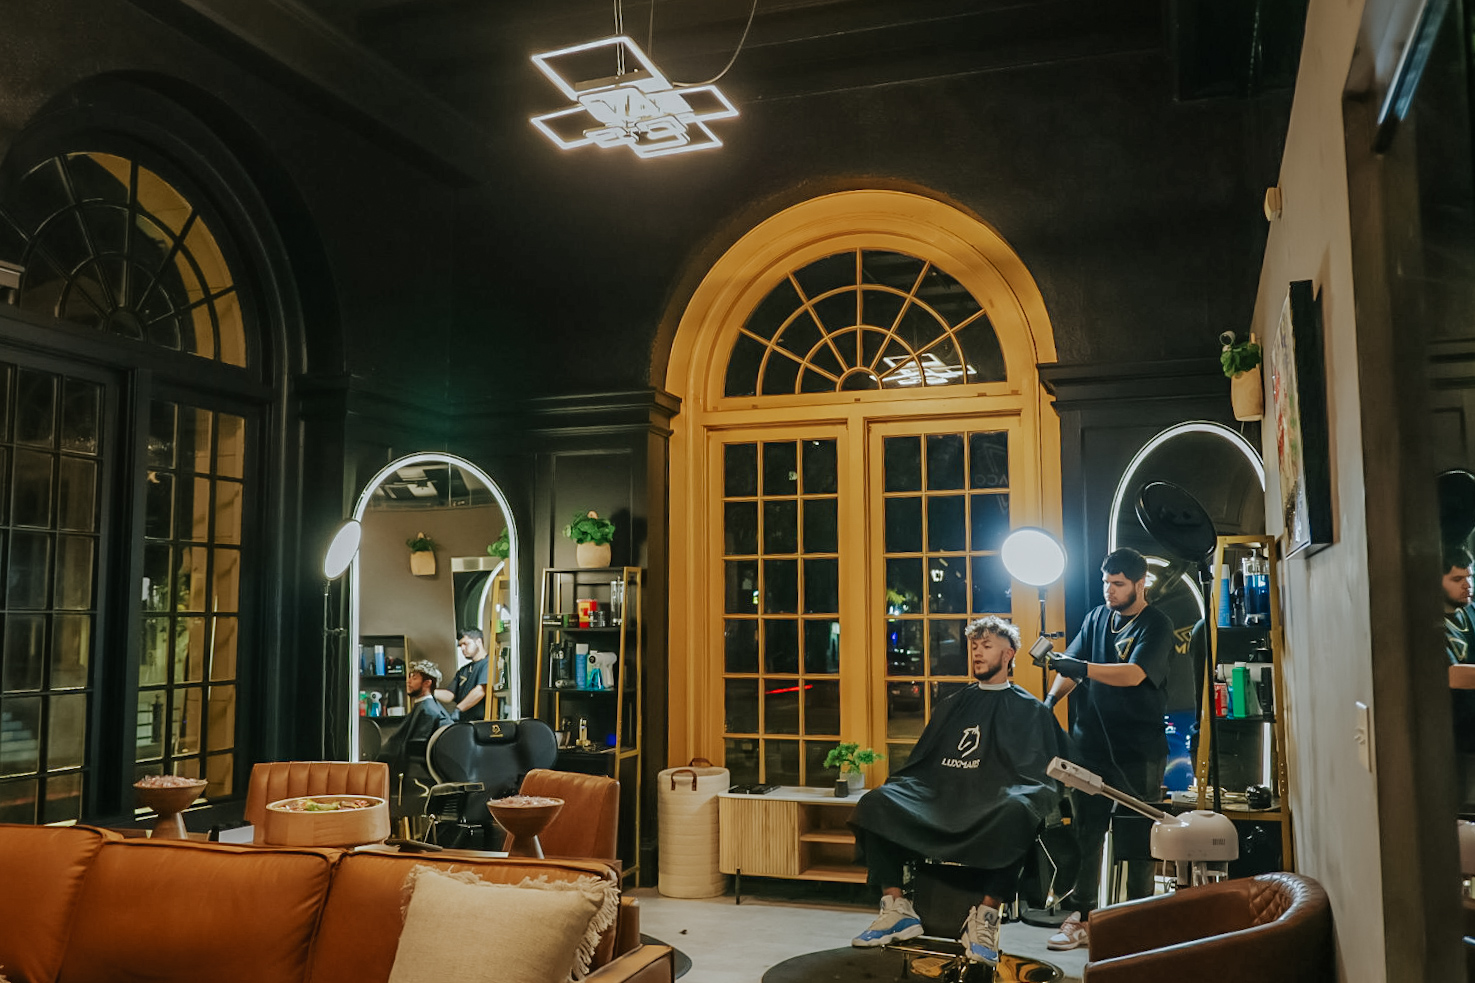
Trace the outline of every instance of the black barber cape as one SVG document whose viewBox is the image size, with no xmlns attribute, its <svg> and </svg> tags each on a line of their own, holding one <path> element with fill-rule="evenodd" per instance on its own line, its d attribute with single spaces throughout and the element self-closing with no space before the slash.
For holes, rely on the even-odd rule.
<svg viewBox="0 0 1475 983">
<path fill-rule="evenodd" d="M 1053 756 L 1068 756 L 1068 741 L 1049 709 L 1023 689 L 1012 684 L 994 690 L 974 685 L 956 693 L 938 706 L 905 765 L 879 787 L 862 796 L 851 823 L 929 858 L 981 869 L 999 868 L 1017 861 L 1033 842 L 1041 823 L 1057 806 L 1061 791 L 1045 771 Z"/>
</svg>

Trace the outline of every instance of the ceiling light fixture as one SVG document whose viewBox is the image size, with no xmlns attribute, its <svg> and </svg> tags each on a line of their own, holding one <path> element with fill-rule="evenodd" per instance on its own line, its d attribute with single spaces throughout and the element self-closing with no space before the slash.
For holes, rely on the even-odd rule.
<svg viewBox="0 0 1475 983">
<path fill-rule="evenodd" d="M 577 105 L 531 118 L 531 122 L 559 147 L 566 150 L 591 145 L 606 148 L 628 146 L 638 157 L 655 157 L 720 147 L 722 142 L 707 125 L 708 121 L 738 117 L 739 112 L 714 84 L 677 88 L 631 38 L 619 35 L 532 56 L 532 61 L 557 88 Z M 587 78 L 591 66 L 603 63 L 601 55 L 614 55 L 616 68 L 614 75 Z M 638 67 L 621 71 L 627 62 Z"/>
</svg>

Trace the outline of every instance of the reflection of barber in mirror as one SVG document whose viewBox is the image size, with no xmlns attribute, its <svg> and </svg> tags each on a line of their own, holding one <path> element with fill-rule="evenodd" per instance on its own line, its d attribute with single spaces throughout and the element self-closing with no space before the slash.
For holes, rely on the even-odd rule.
<svg viewBox="0 0 1475 983">
<path fill-rule="evenodd" d="M 1101 564 L 1104 603 L 1088 613 L 1078 634 L 1061 656 L 1046 656 L 1049 667 L 1059 672 L 1044 702 L 1050 707 L 1073 692 L 1074 720 L 1071 736 L 1077 751 L 1075 761 L 1130 795 L 1151 802 L 1161 799 L 1167 752 L 1164 719 L 1167 702 L 1166 686 L 1174 637 L 1170 617 L 1146 602 L 1146 559 L 1135 550 L 1123 548 L 1110 553 Z M 1081 858 L 1074 894 L 1077 911 L 1072 913 L 1046 945 L 1059 951 L 1088 944 L 1087 920 L 1098 899 L 1102 853 L 1114 803 L 1106 797 L 1071 792 L 1072 818 Z M 1129 900 L 1153 894 L 1153 861 L 1128 861 L 1127 892 Z"/>
<path fill-rule="evenodd" d="M 1475 625 L 1472 621 L 1471 605 L 1472 591 L 1471 554 L 1461 546 L 1446 550 L 1442 583 L 1445 605 L 1446 645 L 1449 686 L 1452 692 L 1456 747 L 1460 770 L 1460 799 L 1462 812 L 1475 809 Z"/>
<path fill-rule="evenodd" d="M 880 915 L 852 943 L 865 948 L 922 935 L 920 918 L 902 892 L 903 864 L 923 858 L 946 862 L 949 881 L 980 899 L 965 921 L 960 942 L 970 962 L 998 963 L 1001 904 L 1014 898 L 1025 858 L 1047 817 L 1058 812 L 1061 791 L 1045 771 L 1053 756 L 1067 753 L 1065 737 L 1053 715 L 1032 695 L 1008 681 L 1020 637 L 1017 627 L 991 615 L 966 626 L 970 671 L 976 682 L 939 703 L 904 765 L 859 801 L 852 818 L 872 886 L 882 890 Z"/>
<path fill-rule="evenodd" d="M 489 661 L 483 633 L 479 629 L 467 628 L 459 631 L 457 644 L 463 656 L 469 660 L 454 673 L 451 690 L 438 690 L 436 696 L 441 702 L 454 703 L 452 714 L 454 720 L 485 720 Z"/>
<path fill-rule="evenodd" d="M 439 729 L 454 722 L 449 713 L 434 697 L 435 688 L 441 681 L 442 671 L 434 662 L 420 660 L 412 663 L 406 676 L 406 691 L 411 705 L 403 724 L 390 736 L 380 755 L 380 759 L 402 769 L 409 749 L 417 743 L 420 748 Z"/>
</svg>

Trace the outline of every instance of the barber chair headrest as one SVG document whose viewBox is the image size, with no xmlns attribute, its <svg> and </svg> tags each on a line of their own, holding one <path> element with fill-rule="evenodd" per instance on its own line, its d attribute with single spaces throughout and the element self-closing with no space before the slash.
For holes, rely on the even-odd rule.
<svg viewBox="0 0 1475 983">
<path fill-rule="evenodd" d="M 518 722 L 507 720 L 484 720 L 471 722 L 474 741 L 480 745 L 513 743 L 517 740 L 518 728 Z"/>
</svg>

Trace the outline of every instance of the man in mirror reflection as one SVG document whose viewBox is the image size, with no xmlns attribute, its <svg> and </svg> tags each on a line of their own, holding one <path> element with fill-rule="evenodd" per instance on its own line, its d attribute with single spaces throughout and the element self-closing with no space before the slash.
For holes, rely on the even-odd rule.
<svg viewBox="0 0 1475 983">
<path fill-rule="evenodd" d="M 454 704 L 451 713 L 452 719 L 473 721 L 485 719 L 489 660 L 483 632 L 475 628 L 464 628 L 458 632 L 457 645 L 463 656 L 469 660 L 454 673 L 451 689 L 438 689 L 435 697 L 441 702 Z"/>
<path fill-rule="evenodd" d="M 1174 640 L 1172 620 L 1146 601 L 1147 562 L 1141 553 L 1125 547 L 1111 552 L 1101 564 L 1104 603 L 1090 611 L 1064 654 L 1048 658 L 1048 665 L 1058 673 L 1044 703 L 1050 708 L 1069 695 L 1074 713 L 1071 737 L 1076 749 L 1075 762 L 1100 775 L 1107 784 L 1148 802 L 1160 801 L 1168 748 L 1164 727 L 1170 659 Z M 1064 950 L 1088 945 L 1087 922 L 1098 900 L 1103 849 L 1115 804 L 1106 797 L 1070 791 L 1072 822 L 1080 852 L 1080 866 L 1074 890 L 1076 908 L 1047 943 L 1051 949 Z M 1127 899 L 1147 897 L 1153 893 L 1154 862 L 1145 860 L 1127 861 Z"/>
<path fill-rule="evenodd" d="M 1446 549 L 1442 584 L 1445 606 L 1446 645 L 1445 652 L 1448 663 L 1448 682 L 1451 692 L 1459 777 L 1458 795 L 1462 814 L 1475 811 L 1475 627 L 1470 606 L 1472 597 L 1472 556 L 1465 548 L 1457 546 Z"/>
<path fill-rule="evenodd" d="M 902 890 L 905 863 L 927 859 L 944 862 L 933 873 L 979 901 L 965 919 L 960 940 L 970 963 L 997 964 L 1002 905 L 1014 897 L 1027 854 L 1046 819 L 1059 814 L 1060 789 L 1046 771 L 1052 757 L 1069 754 L 1066 739 L 1053 715 L 1031 694 L 1008 681 L 1020 639 L 1017 627 L 1000 618 L 990 616 L 971 622 L 966 629 L 970 673 L 977 682 L 940 701 L 904 765 L 859 801 L 851 821 L 868 873 L 868 883 L 882 892 L 880 915 L 852 941 L 856 947 L 873 947 L 922 935 L 922 921 Z"/>
<path fill-rule="evenodd" d="M 398 812 L 406 814 L 417 810 L 404 808 L 407 794 L 414 799 L 419 798 L 416 782 L 429 788 L 430 778 L 424 753 L 429 739 L 438 730 L 454 722 L 450 714 L 435 696 L 435 692 L 442 679 L 442 671 L 436 663 L 426 660 L 417 660 L 408 667 L 405 685 L 410 707 L 402 723 L 386 741 L 379 758 L 390 765 L 395 799 L 401 808 Z"/>
</svg>

